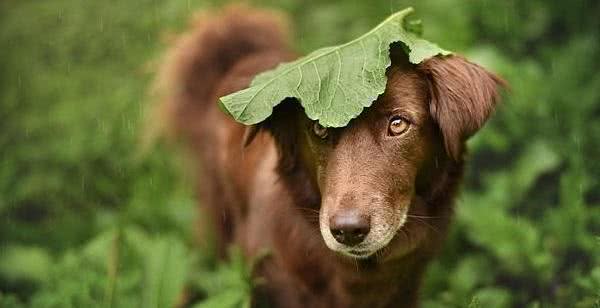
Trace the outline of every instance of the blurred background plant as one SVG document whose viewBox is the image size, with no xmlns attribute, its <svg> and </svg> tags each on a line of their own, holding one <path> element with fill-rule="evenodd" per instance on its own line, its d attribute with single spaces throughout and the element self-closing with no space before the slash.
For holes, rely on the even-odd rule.
<svg viewBox="0 0 600 308">
<path fill-rule="evenodd" d="M 149 0 L 113 1 L 50 0 L 0 1 L 0 307 L 170 307 L 186 302 L 202 307 L 237 307 L 247 304 L 252 282 L 239 252 L 228 262 L 217 261 L 208 245 L 199 247 L 194 238 L 196 213 L 190 174 L 183 173 L 185 164 L 170 146 L 160 144 L 141 155 L 140 145 L 144 117 L 152 102 L 147 92 L 170 33 L 180 33 L 195 10 L 222 6 L 224 1 L 210 0 L 167 1 Z M 423 307 L 600 307 L 600 2 L 596 1 L 393 0 L 377 1 L 255 0 L 253 4 L 278 8 L 289 13 L 296 31 L 295 48 L 302 53 L 348 40 L 366 31 L 391 13 L 412 4 L 424 22 L 424 37 L 462 54 L 507 78 L 512 87 L 492 121 L 470 143 L 471 153 L 466 184 L 457 207 L 457 218 L 442 255 L 430 268 L 422 295 Z"/>
</svg>

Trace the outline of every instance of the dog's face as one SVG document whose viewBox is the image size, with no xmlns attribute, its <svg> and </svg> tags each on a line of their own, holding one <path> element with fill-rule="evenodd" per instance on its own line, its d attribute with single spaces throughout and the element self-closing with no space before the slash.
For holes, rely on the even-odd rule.
<svg viewBox="0 0 600 308">
<path fill-rule="evenodd" d="M 311 160 L 310 165 L 322 196 L 319 221 L 321 233 L 326 244 L 330 249 L 352 257 L 365 258 L 386 246 L 398 232 L 407 219 L 407 214 L 416 191 L 417 176 L 421 168 L 430 157 L 437 141 L 433 122 L 429 114 L 427 84 L 415 71 L 390 71 L 387 91 L 373 105 L 345 128 L 337 129 L 327 129 L 312 121 L 307 121 L 303 130 L 307 146 L 306 160 Z"/>
<path fill-rule="evenodd" d="M 404 59 L 396 60 L 388 71 L 388 80 L 386 90 L 373 105 L 343 128 L 326 128 L 306 118 L 300 108 L 283 110 L 274 113 L 274 117 L 267 126 L 275 138 L 280 150 L 280 172 L 291 172 L 300 166 L 308 170 L 309 176 L 320 192 L 319 228 L 326 245 L 333 251 L 355 258 L 366 258 L 390 245 L 411 218 L 410 213 L 423 204 L 423 200 L 419 194 L 427 194 L 436 173 L 436 168 L 441 161 L 461 161 L 465 140 L 479 129 L 493 110 L 497 94 L 497 85 L 502 83 L 499 79 L 482 68 L 459 57 L 452 56 L 444 58 L 433 58 L 418 66 L 411 65 Z M 411 250 L 396 241 L 394 249 Z M 290 113 L 296 114 L 292 121 L 289 117 Z"/>
</svg>

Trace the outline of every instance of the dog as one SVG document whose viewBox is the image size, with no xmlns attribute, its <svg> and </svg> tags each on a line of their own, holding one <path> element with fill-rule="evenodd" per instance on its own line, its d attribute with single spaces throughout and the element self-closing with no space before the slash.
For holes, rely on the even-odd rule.
<svg viewBox="0 0 600 308">
<path fill-rule="evenodd" d="M 255 75 L 297 58 L 288 46 L 288 31 L 283 17 L 273 12 L 234 5 L 217 14 L 203 15 L 172 47 L 159 77 L 163 96 L 159 107 L 164 121 L 175 135 L 183 139 L 195 161 L 199 202 L 209 218 L 217 238 L 219 255 L 225 258 L 228 245 L 238 245 L 249 260 L 257 259 L 252 274 L 260 280 L 253 292 L 253 306 L 286 307 L 413 307 L 418 305 L 419 286 L 427 265 L 440 249 L 452 218 L 453 204 L 463 173 L 466 140 L 480 129 L 492 113 L 499 99 L 499 90 L 505 84 L 499 77 L 457 55 L 433 57 L 418 65 L 410 64 L 401 46 L 392 45 L 390 49 L 392 64 L 386 73 L 388 79 L 385 91 L 373 104 L 344 128 L 327 128 L 307 118 L 297 101 L 287 99 L 274 108 L 272 115 L 262 123 L 247 127 L 236 122 L 218 108 L 218 98 L 248 87 Z"/>
</svg>

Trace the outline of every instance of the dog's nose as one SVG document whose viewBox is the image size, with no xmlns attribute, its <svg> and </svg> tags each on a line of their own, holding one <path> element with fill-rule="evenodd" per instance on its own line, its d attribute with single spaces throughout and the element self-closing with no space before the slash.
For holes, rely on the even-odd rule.
<svg viewBox="0 0 600 308">
<path fill-rule="evenodd" d="M 368 217 L 356 214 L 343 214 L 341 215 L 335 215 L 330 218 L 330 224 L 329 224 L 331 233 L 337 242 L 349 246 L 354 246 L 362 242 L 369 232 L 370 230 L 370 222 Z"/>
</svg>

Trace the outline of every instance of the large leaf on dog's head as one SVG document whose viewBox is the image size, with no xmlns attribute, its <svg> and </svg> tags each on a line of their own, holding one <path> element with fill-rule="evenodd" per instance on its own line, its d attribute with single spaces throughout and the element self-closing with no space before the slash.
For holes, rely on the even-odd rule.
<svg viewBox="0 0 600 308">
<path fill-rule="evenodd" d="M 417 64 L 430 57 L 449 54 L 449 52 L 432 43 L 420 38 L 414 33 L 406 29 L 406 16 L 413 12 L 413 8 L 408 8 L 392 15 L 370 31 L 358 38 L 345 44 L 320 49 L 295 61 L 283 64 L 272 70 L 258 75 L 247 89 L 220 98 L 220 107 L 239 122 L 248 125 L 259 123 L 271 115 L 274 107 L 286 98 L 296 98 L 304 108 L 307 116 L 313 120 L 318 120 L 320 124 L 326 127 L 342 127 L 347 125 L 350 120 L 358 116 L 364 108 L 369 107 L 385 89 L 387 79 L 385 72 L 390 65 L 389 48 L 392 43 L 401 42 L 406 47 L 410 62 Z"/>
</svg>

